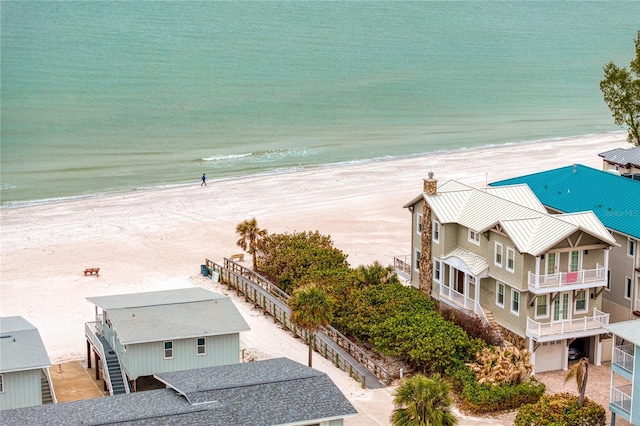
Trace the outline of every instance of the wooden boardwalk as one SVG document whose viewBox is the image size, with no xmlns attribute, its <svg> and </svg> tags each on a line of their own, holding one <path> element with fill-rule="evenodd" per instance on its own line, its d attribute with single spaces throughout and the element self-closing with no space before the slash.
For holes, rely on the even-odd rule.
<svg viewBox="0 0 640 426">
<path fill-rule="evenodd" d="M 287 304 L 288 295 L 272 283 L 253 271 L 229 259 L 224 259 L 224 265 L 218 264 L 206 258 L 206 266 L 212 279 L 218 279 L 223 283 L 236 290 L 239 295 L 244 295 L 245 301 L 254 303 L 270 314 L 273 318 L 295 334 L 300 336 L 306 344 L 309 338 L 307 331 L 298 328 L 290 321 L 291 311 Z M 346 372 L 366 388 L 372 389 L 385 387 L 390 384 L 390 377 L 388 371 L 375 361 L 364 351 L 334 328 L 330 326 L 316 333 L 314 341 L 314 349 L 325 358 L 331 360 L 335 366 Z"/>
</svg>

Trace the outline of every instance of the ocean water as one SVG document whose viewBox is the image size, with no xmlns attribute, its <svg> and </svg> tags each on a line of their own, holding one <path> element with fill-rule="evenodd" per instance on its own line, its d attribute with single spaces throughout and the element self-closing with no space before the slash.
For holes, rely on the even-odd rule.
<svg viewBox="0 0 640 426">
<path fill-rule="evenodd" d="M 0 196 L 3 207 L 70 197 L 172 185 L 197 184 L 203 172 L 212 180 L 345 163 L 368 161 L 446 150 L 617 131 L 599 89 L 604 64 L 611 61 L 626 67 L 634 56 L 634 39 L 640 26 L 640 2 L 491 2 L 485 1 L 451 2 L 197 2 L 129 1 L 125 2 L 3 1 L 0 5 L 1 57 L 1 175 Z"/>
</svg>

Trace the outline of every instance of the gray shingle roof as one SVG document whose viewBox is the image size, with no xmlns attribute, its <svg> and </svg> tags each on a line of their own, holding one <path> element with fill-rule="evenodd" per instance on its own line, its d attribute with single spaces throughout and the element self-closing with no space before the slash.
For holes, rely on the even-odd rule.
<svg viewBox="0 0 640 426">
<path fill-rule="evenodd" d="M 181 394 L 172 389 L 157 390 L 116 396 L 3 411 L 2 420 L 5 424 L 71 425 L 110 425 L 115 424 L 148 425 L 182 424 L 197 425 L 256 425 L 306 424 L 352 416 L 358 413 L 326 374 L 301 365 L 285 358 L 194 370 L 157 375 L 166 383 L 182 386 L 192 399 L 191 403 Z"/>
<path fill-rule="evenodd" d="M 0 373 L 29 370 L 49 367 L 51 363 L 40 335 L 36 327 L 22 317 L 18 316 L 0 317 Z"/>
<path fill-rule="evenodd" d="M 86 298 L 105 310 L 122 344 L 131 344 L 227 334 L 251 330 L 248 325 L 229 297 L 197 287 L 183 289 Z"/>
<path fill-rule="evenodd" d="M 625 167 L 633 166 L 640 167 L 640 147 L 636 147 L 627 149 L 618 148 L 597 154 L 602 157 L 606 161 L 610 163 L 615 164 L 621 165 Z"/>
</svg>

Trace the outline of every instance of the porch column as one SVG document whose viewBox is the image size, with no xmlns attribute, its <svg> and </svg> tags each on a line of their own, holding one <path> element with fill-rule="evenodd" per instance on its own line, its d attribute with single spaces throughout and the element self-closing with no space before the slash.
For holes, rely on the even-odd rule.
<svg viewBox="0 0 640 426">
<path fill-rule="evenodd" d="M 540 256 L 536 256 L 535 261 L 535 287 L 538 288 L 539 288 L 540 273 L 540 263 L 541 259 Z"/>
<path fill-rule="evenodd" d="M 91 357 L 91 346 L 89 340 L 86 340 L 87 348 L 87 360 L 88 368 L 90 369 L 92 368 Z"/>
<path fill-rule="evenodd" d="M 475 284 L 474 311 L 476 311 L 476 309 L 482 309 L 479 299 L 480 289 L 480 280 L 481 279 L 476 276 L 474 276 Z"/>
<path fill-rule="evenodd" d="M 610 249 L 605 249 L 604 252 L 604 273 L 605 279 L 608 279 L 608 269 L 609 259 Z"/>
<path fill-rule="evenodd" d="M 529 338 L 529 351 L 531 355 L 530 356 L 530 363 L 533 367 L 533 372 L 531 373 L 535 374 L 536 373 L 535 369 L 536 361 L 535 363 L 536 354 L 534 350 L 534 342 L 532 338 Z"/>
<path fill-rule="evenodd" d="M 465 272 L 464 277 L 463 291 L 464 293 L 464 307 L 468 309 L 469 308 L 468 305 L 469 285 L 469 281 L 468 277 L 469 277 Z"/>
<path fill-rule="evenodd" d="M 566 371 L 568 370 L 568 353 L 569 343 L 567 339 L 564 340 L 563 351 L 563 370 Z"/>
<path fill-rule="evenodd" d="M 593 337 L 595 337 L 596 341 L 595 340 L 596 346 L 596 351 L 594 363 L 597 367 L 601 365 L 602 355 L 602 335 L 597 335 Z"/>
</svg>

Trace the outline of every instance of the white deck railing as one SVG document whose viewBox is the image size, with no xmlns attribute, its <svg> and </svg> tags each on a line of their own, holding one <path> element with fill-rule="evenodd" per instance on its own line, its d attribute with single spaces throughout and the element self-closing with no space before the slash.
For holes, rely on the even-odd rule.
<svg viewBox="0 0 640 426">
<path fill-rule="evenodd" d="M 475 311 L 475 301 L 461 293 L 447 286 L 441 285 L 439 294 L 456 303 L 456 304 L 469 310 Z"/>
<path fill-rule="evenodd" d="M 536 337 L 540 337 L 565 334 L 591 330 L 602 328 L 602 326 L 609 323 L 609 314 L 595 309 L 593 316 L 586 316 L 581 318 L 575 319 L 543 323 L 539 322 L 527 317 L 527 331 Z"/>
<path fill-rule="evenodd" d="M 530 271 L 528 273 L 528 286 L 534 289 L 541 289 L 571 285 L 601 283 L 606 284 L 605 268 L 597 264 L 595 269 L 581 270 L 573 272 L 559 272 L 551 274 L 541 274 L 537 276 L 534 272 Z"/>
<path fill-rule="evenodd" d="M 610 403 L 615 406 L 628 413 L 630 413 L 631 405 L 631 398 L 632 386 L 630 383 L 629 385 L 625 385 L 611 388 L 611 394 Z"/>
<path fill-rule="evenodd" d="M 613 363 L 626 370 L 633 373 L 634 365 L 634 345 L 630 344 L 618 346 L 614 347 L 613 359 Z"/>
</svg>

